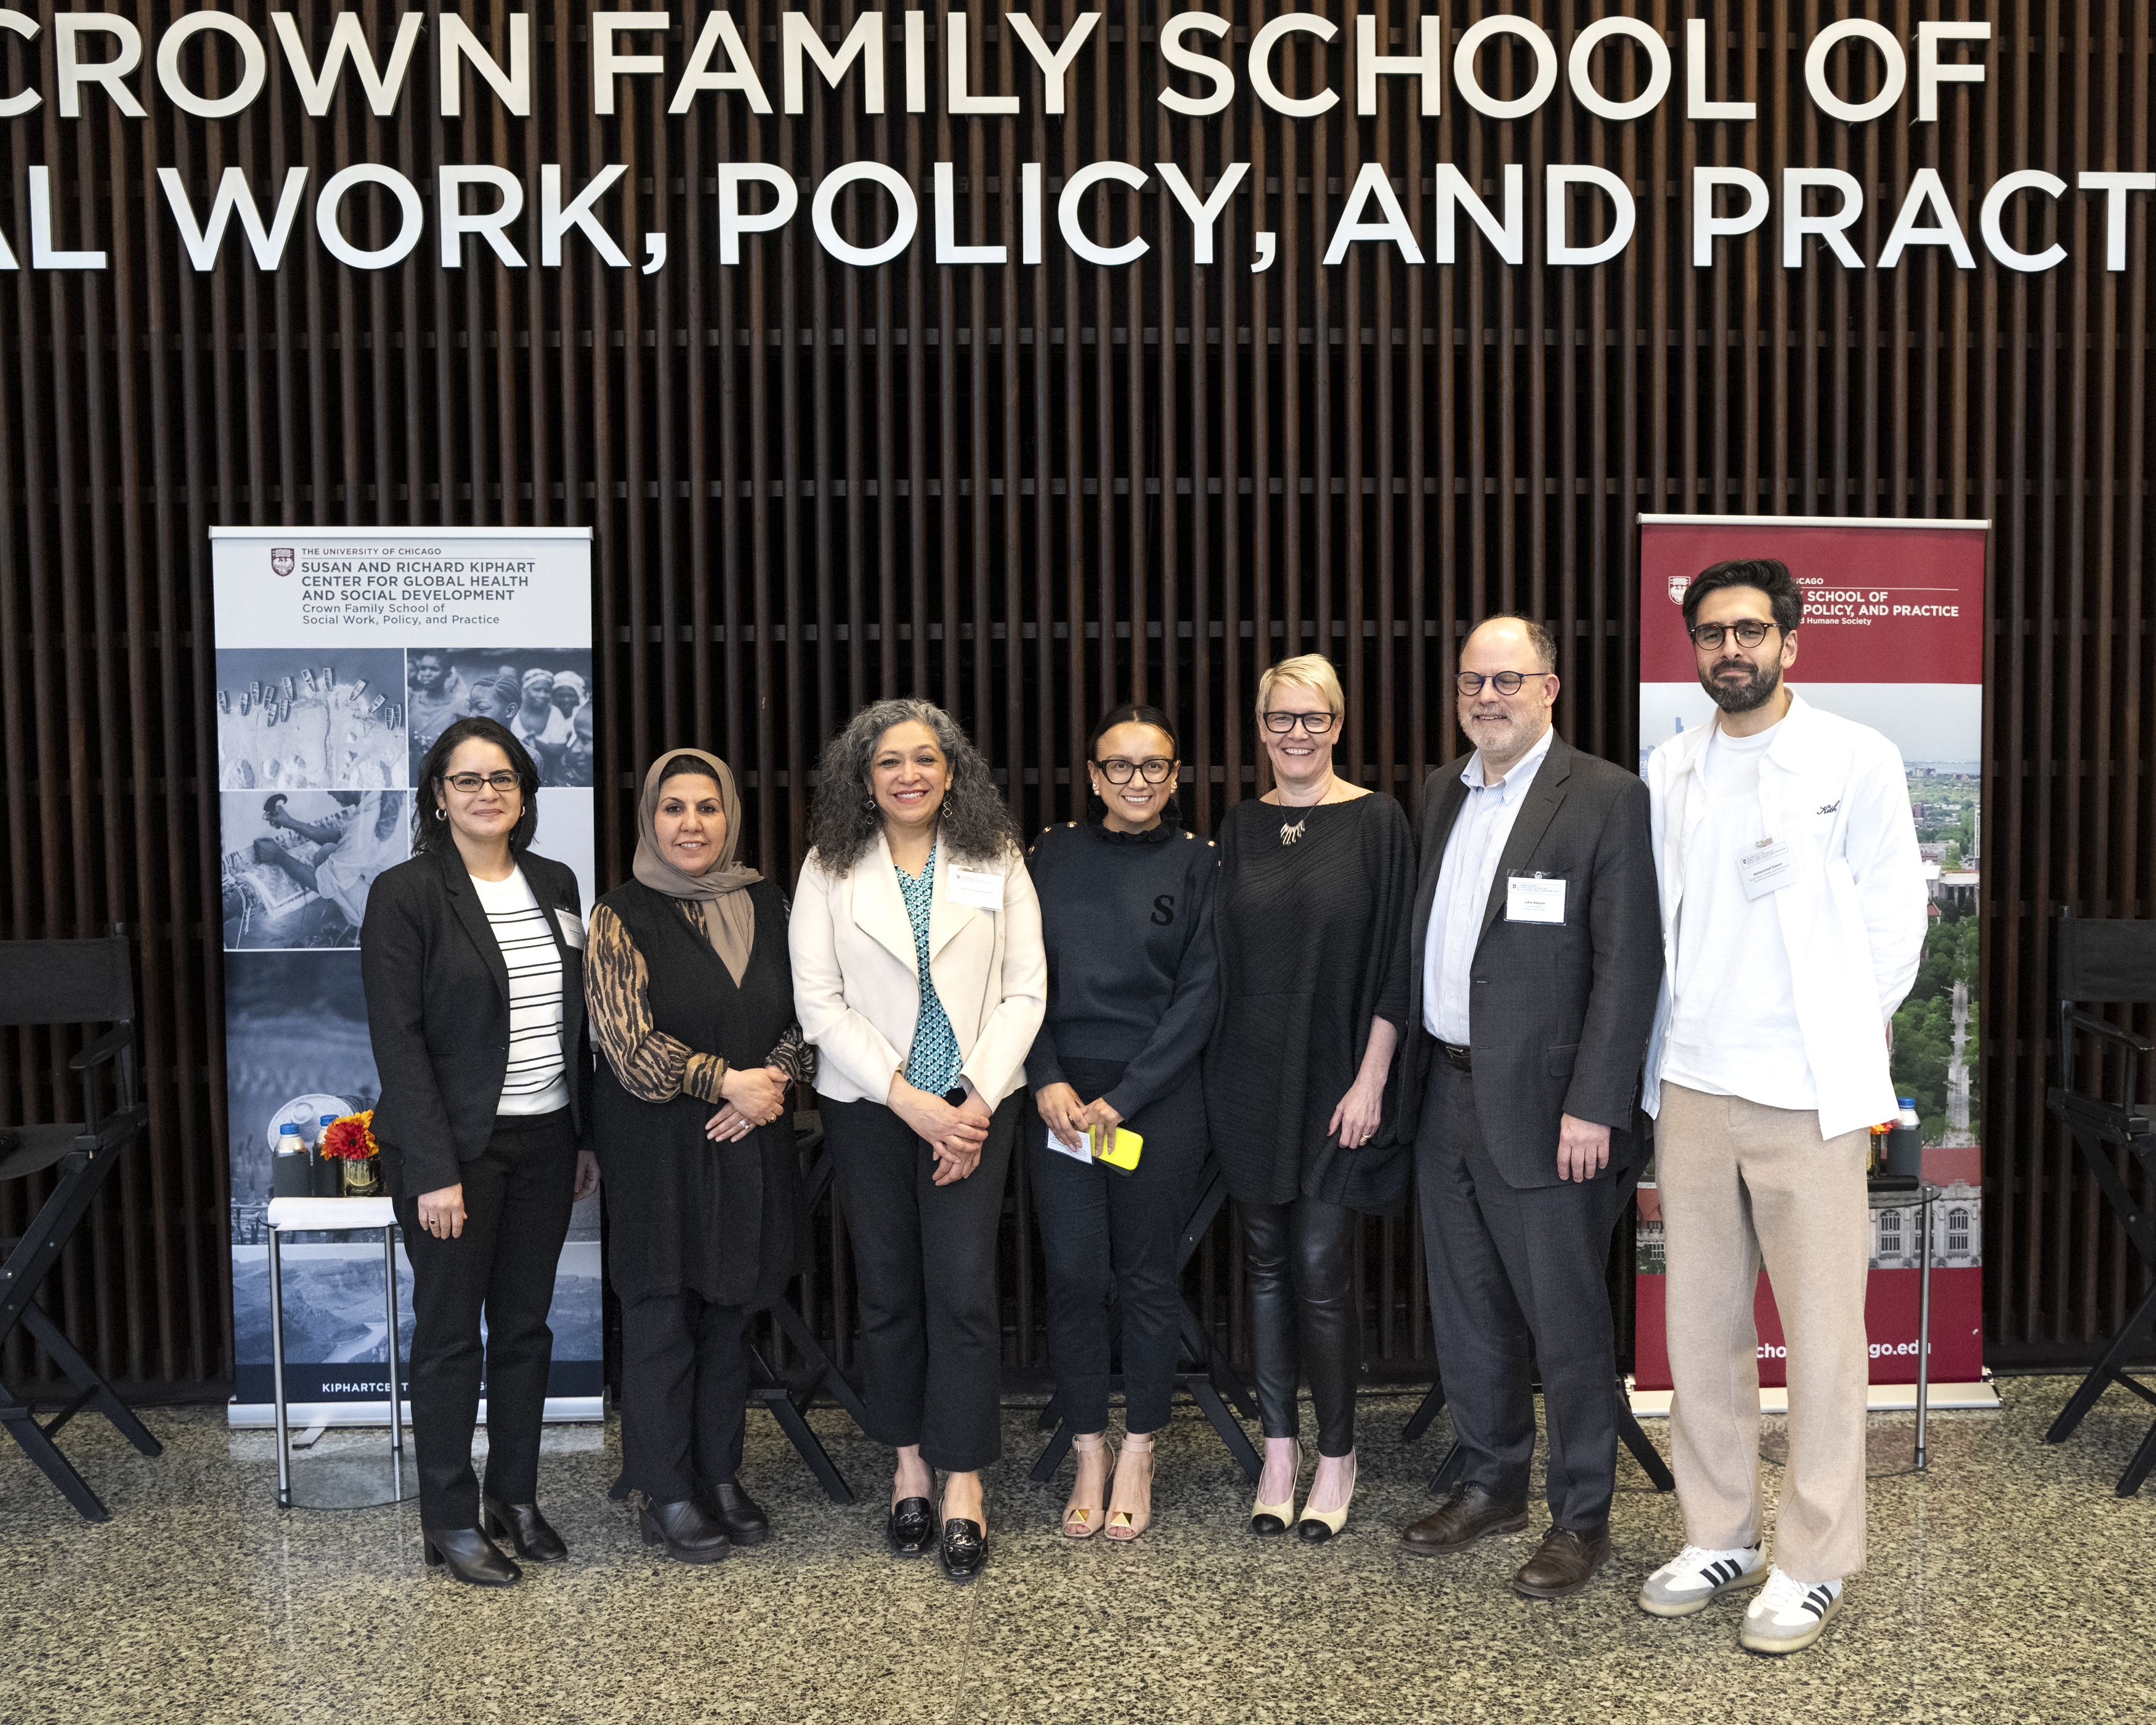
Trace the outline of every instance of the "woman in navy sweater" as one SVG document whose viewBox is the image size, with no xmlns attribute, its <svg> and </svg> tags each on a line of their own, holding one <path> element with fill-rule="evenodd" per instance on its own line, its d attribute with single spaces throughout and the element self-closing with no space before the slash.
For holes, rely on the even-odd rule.
<svg viewBox="0 0 2156 1725">
<path fill-rule="evenodd" d="M 1050 1345 L 1062 1404 L 1076 1428 L 1077 1476 L 1062 1526 L 1069 1538 L 1136 1538 L 1150 1523 L 1153 1435 L 1168 1421 L 1181 1313 L 1176 1246 L 1208 1149 L 1199 1060 L 1215 1015 L 1218 967 L 1211 924 L 1219 852 L 1173 819 L 1179 753 L 1170 720 L 1155 707 L 1122 705 L 1104 716 L 1088 738 L 1089 820 L 1046 829 L 1030 852 L 1049 969 L 1048 1010 L 1026 1066 L 1036 1117 L 1027 1123 L 1048 1281 Z M 1119 1464 L 1107 1439 L 1111 1291 L 1120 1292 L 1127 1431 Z M 1121 1127 L 1144 1140 L 1136 1169 L 1127 1173 L 1092 1160 L 1088 1134 Z"/>
</svg>

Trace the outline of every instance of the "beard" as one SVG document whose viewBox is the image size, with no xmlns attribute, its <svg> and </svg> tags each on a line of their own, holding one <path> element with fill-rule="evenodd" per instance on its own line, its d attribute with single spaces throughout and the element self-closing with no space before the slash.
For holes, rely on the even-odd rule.
<svg viewBox="0 0 2156 1725">
<path fill-rule="evenodd" d="M 1781 682 L 1781 666 L 1774 662 L 1751 667 L 1751 674 L 1743 682 L 1723 682 L 1718 673 L 1745 665 L 1743 660 L 1723 660 L 1701 677 L 1702 685 L 1722 711 L 1738 715 L 1756 710 L 1773 696 Z"/>
</svg>

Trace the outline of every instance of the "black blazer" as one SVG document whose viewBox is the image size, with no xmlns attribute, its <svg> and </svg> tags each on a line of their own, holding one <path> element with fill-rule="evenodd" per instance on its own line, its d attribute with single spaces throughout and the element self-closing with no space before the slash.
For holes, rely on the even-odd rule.
<svg viewBox="0 0 2156 1725">
<path fill-rule="evenodd" d="M 372 1123 L 391 1195 L 413 1196 L 461 1183 L 460 1165 L 481 1155 L 493 1132 L 507 1063 L 510 989 L 506 963 L 460 855 L 453 846 L 440 855 L 420 855 L 381 873 L 370 891 L 361 937 L 362 975 L 381 1091 Z M 562 962 L 562 1039 L 572 1117 L 580 1145 L 588 1135 L 592 1070 L 585 1016 L 582 948 L 566 939 L 559 910 L 581 920 L 578 886 L 570 868 L 528 850 L 516 859 L 552 931 Z"/>
<path fill-rule="evenodd" d="M 1553 738 L 1497 863 L 1471 971 L 1471 1053 L 1478 1115 L 1486 1148 L 1512 1187 L 1554 1186 L 1562 1114 L 1612 1127 L 1611 1167 L 1622 1167 L 1637 1154 L 1634 1128 L 1645 1055 L 1664 965 L 1658 889 L 1650 845 L 1648 790 L 1640 778 Z M 1430 773 L 1419 817 L 1418 887 L 1412 912 L 1408 1096 L 1419 1110 L 1435 1043 L 1424 1027 L 1424 978 L 1432 908 L 1448 839 L 1468 793 L 1461 778 L 1471 756 L 1463 756 Z M 1509 875 L 1540 874 L 1568 880 L 1563 926 L 1506 921 Z"/>
</svg>

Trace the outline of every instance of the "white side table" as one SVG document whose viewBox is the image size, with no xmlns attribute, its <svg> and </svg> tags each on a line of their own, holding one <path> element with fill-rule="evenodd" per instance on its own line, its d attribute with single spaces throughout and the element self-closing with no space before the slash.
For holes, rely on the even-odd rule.
<svg viewBox="0 0 2156 1725">
<path fill-rule="evenodd" d="M 278 1461 L 278 1503 L 281 1508 L 292 1507 L 289 1426 L 285 1376 L 280 1236 L 286 1232 L 380 1231 L 383 1250 L 383 1289 L 388 1361 L 388 1377 L 390 1440 L 390 1496 L 375 1501 L 393 1502 L 411 1494 L 405 1489 L 401 1418 L 401 1378 L 394 1250 L 397 1223 L 390 1198 L 275 1198 L 267 1211 L 269 1280 L 271 1304 L 275 1422 Z"/>
</svg>

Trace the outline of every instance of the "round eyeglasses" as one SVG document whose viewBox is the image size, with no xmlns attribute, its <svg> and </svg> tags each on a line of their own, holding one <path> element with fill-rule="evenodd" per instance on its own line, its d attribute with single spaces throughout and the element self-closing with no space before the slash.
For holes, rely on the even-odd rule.
<svg viewBox="0 0 2156 1725">
<path fill-rule="evenodd" d="M 1774 624 L 1757 619 L 1746 619 L 1727 626 L 1717 623 L 1701 624 L 1692 626 L 1688 632 L 1695 644 L 1706 651 L 1714 651 L 1722 649 L 1728 634 L 1733 633 L 1738 643 L 1747 648 L 1756 647 L 1762 644 Z"/>
<path fill-rule="evenodd" d="M 1135 773 L 1147 785 L 1158 785 L 1167 782 L 1174 773 L 1176 762 L 1169 759 L 1153 757 L 1137 762 L 1120 758 L 1092 762 L 1092 765 L 1112 784 L 1123 785 L 1130 783 Z"/>
<path fill-rule="evenodd" d="M 1340 716 L 1328 711 L 1302 712 L 1269 711 L 1261 715 L 1265 727 L 1272 733 L 1284 735 L 1293 732 L 1299 724 L 1306 733 L 1312 737 L 1322 737 L 1329 733 L 1337 723 Z"/>
<path fill-rule="evenodd" d="M 1460 693 L 1464 696 L 1473 697 L 1480 695 L 1486 683 L 1494 687 L 1499 694 L 1509 696 L 1518 693 L 1526 678 L 1552 676 L 1553 672 L 1522 673 L 1516 671 L 1502 671 L 1487 675 L 1463 671 L 1456 675 L 1455 683 Z"/>
</svg>

